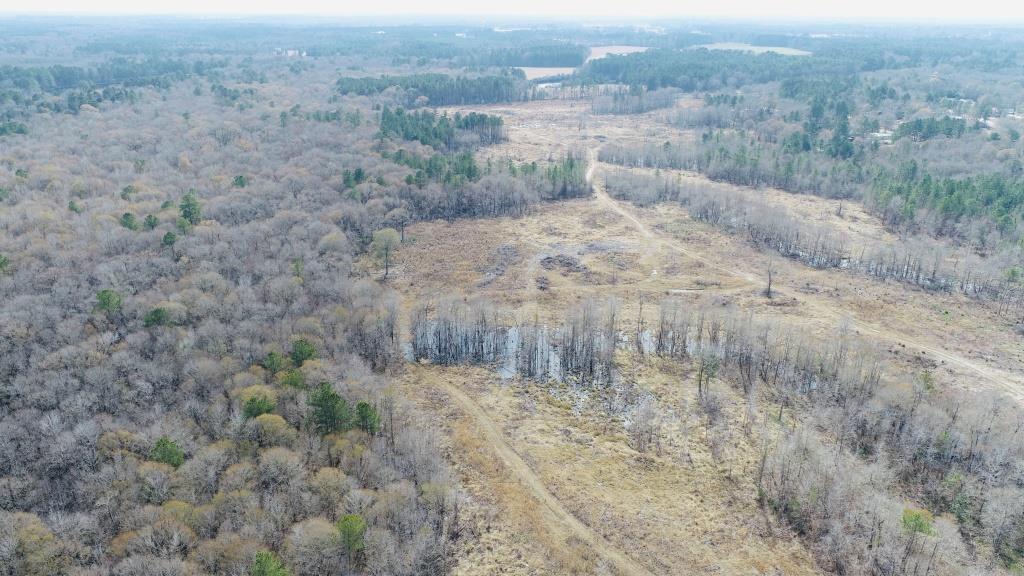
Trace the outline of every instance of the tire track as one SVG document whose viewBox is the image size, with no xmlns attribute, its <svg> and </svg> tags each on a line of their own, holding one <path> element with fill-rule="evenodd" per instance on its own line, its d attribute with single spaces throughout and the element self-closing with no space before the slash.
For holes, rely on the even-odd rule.
<svg viewBox="0 0 1024 576">
<path fill-rule="evenodd" d="M 614 567 L 619 574 L 626 576 L 653 576 L 652 572 L 616 548 L 603 537 L 581 521 L 565 508 L 555 495 L 548 490 L 542 481 L 508 442 L 496 424 L 480 406 L 461 389 L 443 378 L 418 369 L 417 380 L 422 383 L 427 382 L 441 389 L 468 415 L 472 418 L 488 443 L 523 486 L 543 508 L 544 515 L 550 524 L 560 528 L 559 532 L 568 531 L 585 543 L 588 547 Z"/>
<path fill-rule="evenodd" d="M 909 336 L 858 318 L 852 313 L 845 310 L 841 312 L 817 302 L 807 300 L 785 288 L 773 286 L 773 291 L 796 299 L 813 310 L 818 317 L 828 317 L 837 322 L 849 321 L 852 327 L 880 339 L 917 349 L 976 375 L 993 387 L 1007 394 L 1024 403 L 1024 383 L 1001 370 L 992 369 Z M 596 202 L 615 212 L 631 223 L 649 241 L 656 241 L 690 258 L 703 263 L 711 268 L 753 284 L 764 284 L 764 279 L 748 272 L 716 263 L 653 231 L 617 200 L 613 199 L 604 189 L 592 180 L 598 164 L 596 160 L 596 150 L 590 149 L 591 164 L 586 175 L 594 187 Z"/>
</svg>

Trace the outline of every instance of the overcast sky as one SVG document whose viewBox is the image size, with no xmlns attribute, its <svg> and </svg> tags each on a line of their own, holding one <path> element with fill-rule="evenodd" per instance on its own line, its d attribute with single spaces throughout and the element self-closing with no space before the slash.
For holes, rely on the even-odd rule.
<svg viewBox="0 0 1024 576">
<path fill-rule="evenodd" d="M 1016 0 L 712 0 L 518 0 L 359 0 L 110 0 L 0 0 L 0 13 L 153 14 L 234 15 L 285 14 L 360 17 L 379 15 L 436 15 L 549 17 L 650 19 L 660 17 L 710 17 L 714 18 L 854 21 L 875 20 L 968 22 L 1024 23 L 1024 1 Z"/>
</svg>

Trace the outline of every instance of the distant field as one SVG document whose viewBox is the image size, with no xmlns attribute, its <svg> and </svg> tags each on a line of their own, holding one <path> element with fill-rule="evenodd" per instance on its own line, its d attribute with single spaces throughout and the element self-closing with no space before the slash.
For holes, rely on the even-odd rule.
<svg viewBox="0 0 1024 576">
<path fill-rule="evenodd" d="M 609 55 L 621 55 L 647 51 L 648 47 L 641 46 L 621 45 L 608 45 L 606 46 L 600 46 L 592 47 L 588 61 L 605 57 Z"/>
<path fill-rule="evenodd" d="M 783 55 L 794 56 L 810 56 L 812 52 L 791 48 L 783 47 L 757 46 L 745 43 L 725 42 L 707 44 L 698 46 L 700 48 L 705 48 L 713 50 L 730 50 L 750 52 L 760 54 L 760 53 L 773 52 Z"/>
<path fill-rule="evenodd" d="M 572 67 L 519 67 L 525 74 L 527 79 L 530 80 L 547 77 L 566 74 L 572 74 L 576 69 Z"/>
<path fill-rule="evenodd" d="M 605 57 L 609 55 L 622 55 L 646 51 L 649 48 L 641 46 L 617 45 L 609 45 L 592 47 L 590 54 L 587 59 L 588 61 Z M 524 72 L 528 80 L 573 73 L 576 68 L 568 67 L 520 67 Z"/>
</svg>

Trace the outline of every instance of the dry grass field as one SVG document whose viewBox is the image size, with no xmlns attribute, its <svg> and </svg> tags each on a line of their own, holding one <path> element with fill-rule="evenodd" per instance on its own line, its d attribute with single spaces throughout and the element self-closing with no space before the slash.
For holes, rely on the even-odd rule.
<svg viewBox="0 0 1024 576">
<path fill-rule="evenodd" d="M 725 383 L 715 383 L 732 432 L 714 458 L 704 425 L 688 408 L 697 400 L 692 367 L 639 359 L 619 351 L 622 376 L 653 397 L 663 414 L 662 439 L 656 450 L 642 453 L 630 448 L 620 419 L 608 416 L 615 400 L 606 394 L 503 380 L 489 369 L 412 365 L 400 379 L 405 392 L 446 422 L 446 444 L 466 489 L 476 535 L 458 567 L 463 574 L 808 574 L 820 572 L 803 544 L 757 506 L 753 480 L 763 442 L 770 442 L 778 425 L 763 416 L 776 407 L 762 406 L 749 412 L 744 399 Z M 838 270 L 817 270 L 775 256 L 775 298 L 764 297 L 768 256 L 738 238 L 691 219 L 682 208 L 667 204 L 642 209 L 613 199 L 601 189 L 602 171 L 619 169 L 595 163 L 592 198 L 547 204 L 522 218 L 422 222 L 409 227 L 388 282 L 402 294 L 407 307 L 451 294 L 486 298 L 508 312 L 510 321 L 535 317 L 555 324 L 572 304 L 587 298 L 617 298 L 623 319 L 636 319 L 643 301 L 650 321 L 657 302 L 670 296 L 691 304 L 737 310 L 825 340 L 845 326 L 888 358 L 887 384 L 904 385 L 927 371 L 940 386 L 1002 389 L 1024 400 L 1024 357 L 1008 320 L 962 296 L 931 293 Z M 481 108 L 505 117 L 511 139 L 487 152 L 492 159 L 545 160 L 572 148 L 596 149 L 604 140 L 639 141 L 692 136 L 653 122 L 650 116 L 592 116 L 583 102 L 545 101 Z M 773 190 L 739 190 L 801 218 L 842 231 L 853 241 L 894 240 L 876 218 L 849 202 L 839 216 L 837 201 Z M 681 178 L 702 181 L 702 176 L 680 173 Z"/>
</svg>

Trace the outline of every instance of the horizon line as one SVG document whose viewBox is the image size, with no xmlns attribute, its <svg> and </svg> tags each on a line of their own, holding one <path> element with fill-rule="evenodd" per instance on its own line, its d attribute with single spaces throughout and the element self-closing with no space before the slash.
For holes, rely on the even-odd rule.
<svg viewBox="0 0 1024 576">
<path fill-rule="evenodd" d="M 647 24 L 647 20 L 660 20 L 662 24 L 702 22 L 707 23 L 855 25 L 871 25 L 894 24 L 925 27 L 938 25 L 961 28 L 981 25 L 996 26 L 1004 29 L 1024 27 L 1024 16 L 995 19 L 935 16 L 931 17 L 845 16 L 841 15 L 819 16 L 752 14 L 745 15 L 662 13 L 632 14 L 560 14 L 556 13 L 528 15 L 508 13 L 444 12 L 421 13 L 417 12 L 391 12 L 348 14 L 333 12 L 240 12 L 134 11 L 38 10 L 0 10 L 0 19 L 23 18 L 68 18 L 72 19 L 107 18 L 130 18 L 139 19 L 172 18 L 202 20 L 264 20 L 268 19 L 317 20 L 324 22 L 356 22 L 385 28 L 410 25 L 407 23 L 382 23 L 374 19 L 396 19 L 429 21 L 433 24 L 448 22 L 454 24 L 466 24 L 465 20 L 488 20 L 509 23 L 521 22 L 571 24 L 586 25 L 592 22 L 599 22 L 605 25 L 612 23 L 621 28 Z"/>
</svg>

